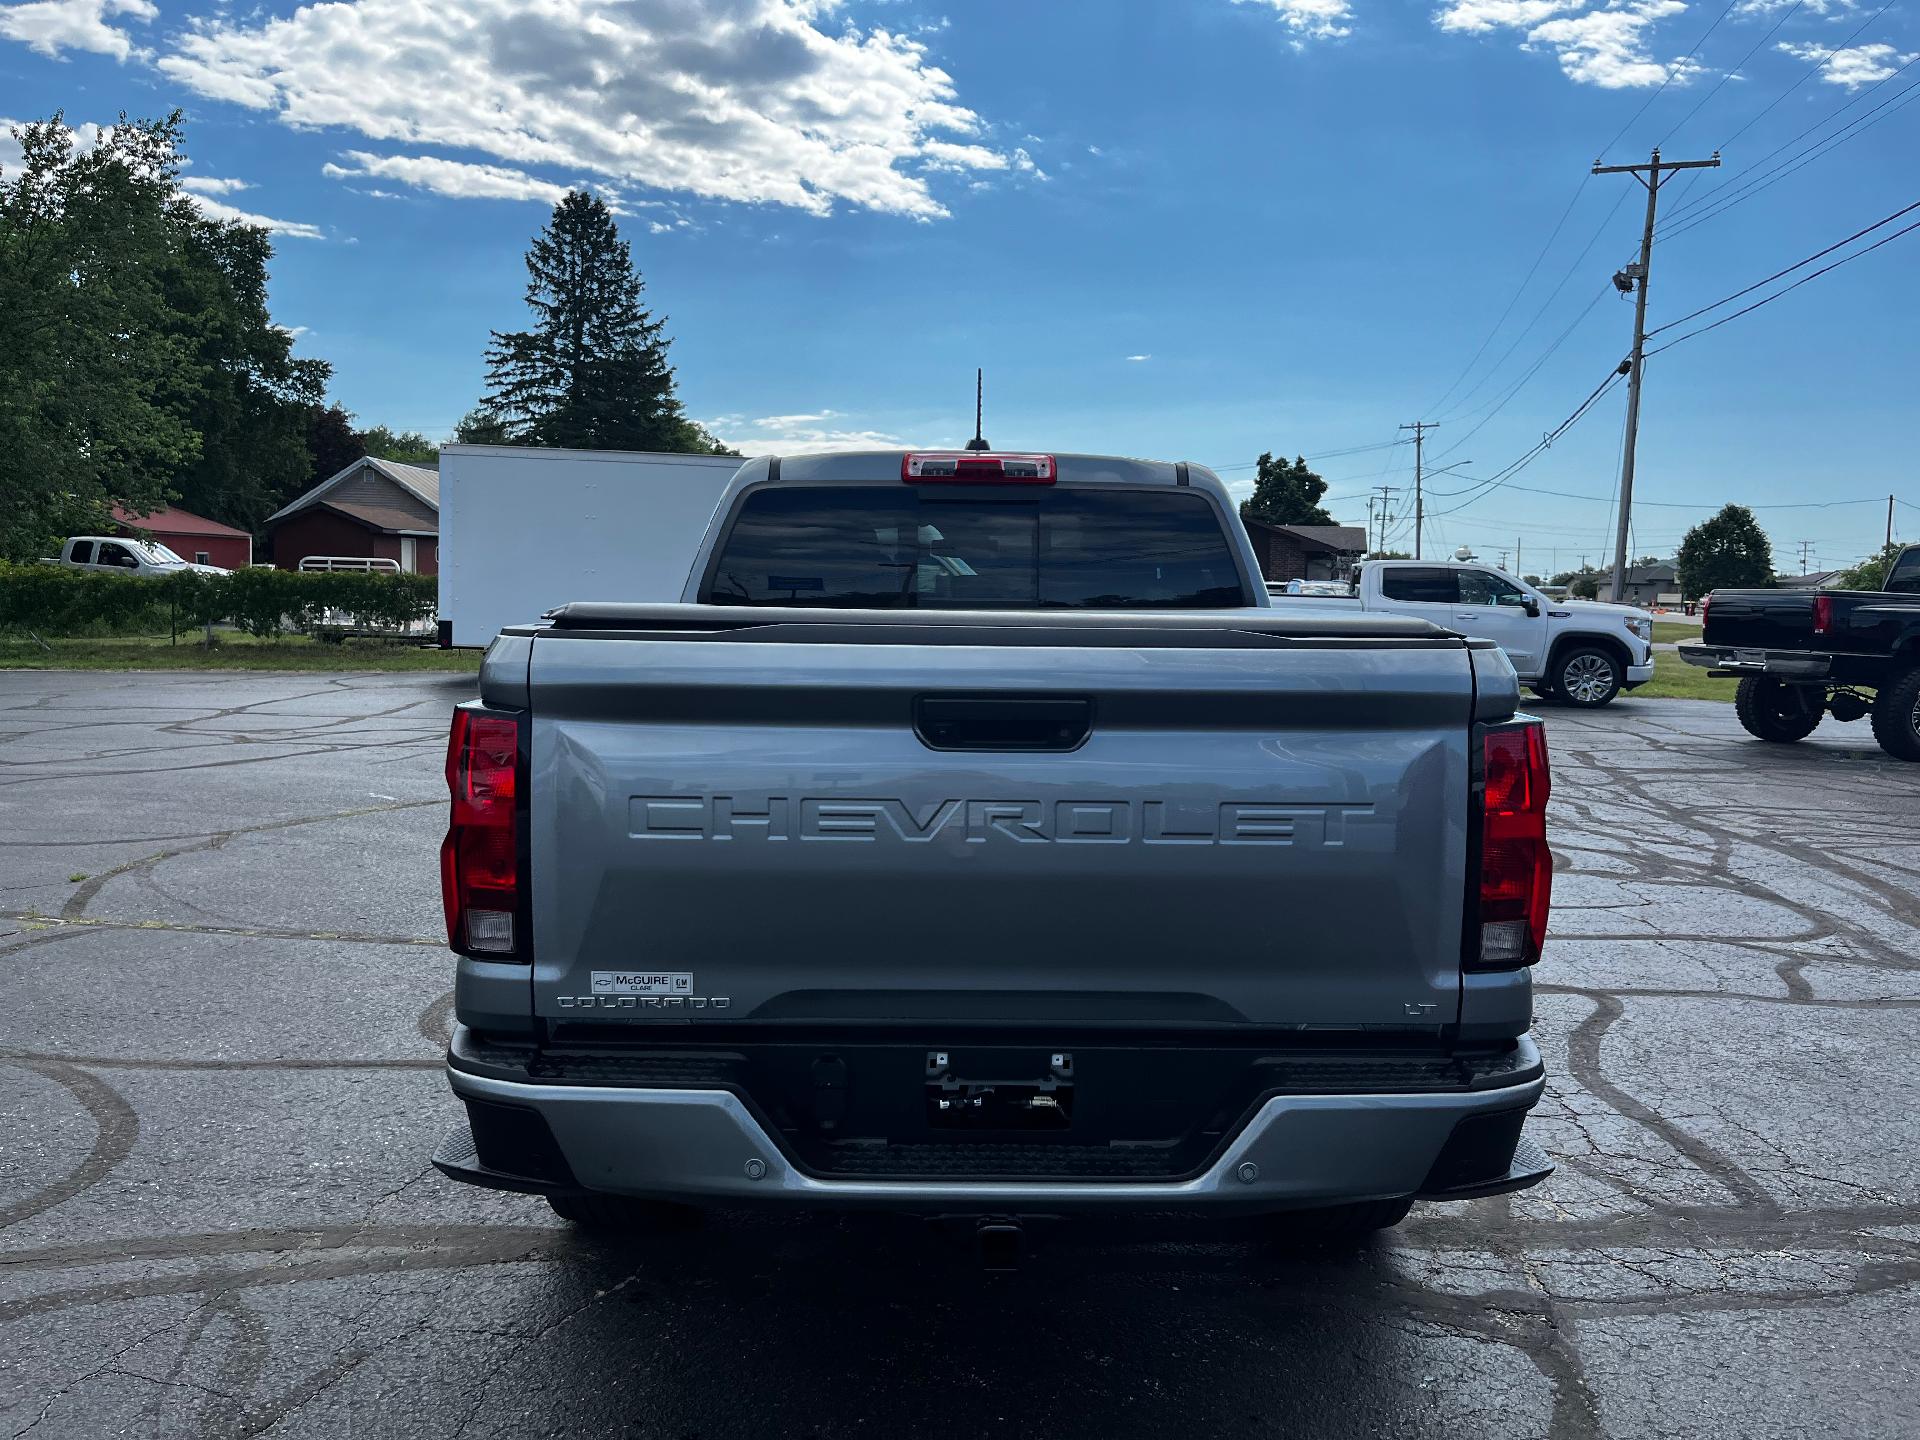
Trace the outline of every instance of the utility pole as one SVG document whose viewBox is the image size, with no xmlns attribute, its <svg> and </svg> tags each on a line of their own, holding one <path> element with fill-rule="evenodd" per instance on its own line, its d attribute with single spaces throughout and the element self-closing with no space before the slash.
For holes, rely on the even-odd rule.
<svg viewBox="0 0 1920 1440">
<path fill-rule="evenodd" d="M 1595 161 L 1591 174 L 1629 173 L 1644 186 L 1648 195 L 1639 260 L 1614 276 L 1614 284 L 1623 294 L 1632 289 L 1636 295 L 1633 345 L 1628 361 L 1629 393 L 1621 477 L 1621 491 L 1610 597 L 1614 603 L 1623 603 L 1639 415 L 1645 356 L 1647 291 L 1659 189 L 1665 176 L 1683 169 L 1716 168 L 1721 164 L 1717 150 L 1708 160 L 1665 162 L 1655 147 L 1647 164 L 1604 166 Z"/>
<path fill-rule="evenodd" d="M 1797 543 L 1800 550 L 1800 573 L 1804 575 L 1810 573 L 1808 564 L 1809 554 L 1814 542 L 1803 539 Z"/>
<path fill-rule="evenodd" d="M 1516 537 L 1516 544 L 1514 550 L 1515 565 L 1513 573 L 1517 575 L 1521 574 L 1523 567 L 1521 544 L 1521 537 Z"/>
<path fill-rule="evenodd" d="M 1886 535 L 1886 545 L 1889 549 L 1893 543 L 1895 495 L 1889 494 L 1888 501 Z"/>
<path fill-rule="evenodd" d="M 1415 481 L 1414 559 L 1422 559 L 1423 523 L 1423 443 L 1425 430 L 1440 427 L 1435 423 L 1417 421 L 1410 424 L 1402 424 L 1398 428 L 1402 430 L 1413 430 L 1416 449 Z"/>
<path fill-rule="evenodd" d="M 1379 510 L 1380 516 L 1379 543 L 1371 548 L 1384 551 L 1386 533 L 1392 517 L 1390 509 L 1391 497 L 1398 491 L 1398 487 L 1386 485 L 1374 486 L 1379 495 Z M 1370 495 L 1369 499 L 1370 517 L 1374 501 Z"/>
</svg>

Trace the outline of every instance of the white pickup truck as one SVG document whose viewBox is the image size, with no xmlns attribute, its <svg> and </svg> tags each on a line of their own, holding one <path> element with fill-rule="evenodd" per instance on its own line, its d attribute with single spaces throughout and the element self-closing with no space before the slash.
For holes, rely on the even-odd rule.
<svg viewBox="0 0 1920 1440">
<path fill-rule="evenodd" d="M 1519 677 L 1537 695 L 1587 709 L 1600 706 L 1653 678 L 1651 614 L 1633 607 L 1582 601 L 1556 601 L 1498 568 L 1476 562 L 1384 561 L 1362 563 L 1350 596 L 1332 597 L 1273 592 L 1272 603 L 1278 609 L 1359 610 L 1421 618 L 1463 634 L 1493 640 L 1507 655 Z"/>
<path fill-rule="evenodd" d="M 59 556 L 43 558 L 42 563 L 95 572 L 138 575 L 145 577 L 164 576 L 186 571 L 212 575 L 223 575 L 231 572 L 219 567 L 187 561 L 162 543 L 109 536 L 75 536 L 66 541 Z"/>
</svg>

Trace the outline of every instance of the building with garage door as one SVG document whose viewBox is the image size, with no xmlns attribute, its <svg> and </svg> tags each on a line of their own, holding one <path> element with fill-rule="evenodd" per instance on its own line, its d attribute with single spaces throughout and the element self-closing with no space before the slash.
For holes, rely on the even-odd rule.
<svg viewBox="0 0 1920 1440">
<path fill-rule="evenodd" d="M 283 569 L 299 569 L 303 560 L 320 557 L 393 560 L 403 572 L 438 574 L 439 480 L 437 470 L 364 456 L 267 518 L 266 527 L 273 565 Z"/>
<path fill-rule="evenodd" d="M 249 532 L 173 507 L 165 507 L 144 515 L 134 515 L 117 506 L 111 511 L 117 535 L 150 539 L 167 547 L 186 561 L 228 569 L 243 569 L 252 563 L 253 537 Z"/>
</svg>

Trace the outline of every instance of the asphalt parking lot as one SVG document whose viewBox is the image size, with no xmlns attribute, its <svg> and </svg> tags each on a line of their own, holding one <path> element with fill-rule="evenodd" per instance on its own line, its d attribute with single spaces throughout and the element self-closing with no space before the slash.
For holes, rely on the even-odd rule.
<svg viewBox="0 0 1920 1440">
<path fill-rule="evenodd" d="M 471 692 L 471 677 L 13 673 L 0 686 L 0 1431 L 13 1436 L 868 1435 L 1883 1436 L 1920 1434 L 1912 1364 L 1920 1327 L 1920 768 L 1886 760 L 1859 723 L 1782 750 L 1747 741 L 1727 705 L 1630 699 L 1592 716 L 1552 710 L 1558 900 L 1537 1010 L 1551 1088 L 1530 1130 L 1562 1164 L 1547 1185 L 1511 1198 L 1429 1207 L 1361 1255 L 1286 1254 L 1249 1238 L 1160 1229 L 1060 1235 L 1019 1275 L 989 1278 L 914 1225 L 721 1218 L 700 1231 L 626 1248 L 582 1241 L 536 1201 L 446 1183 L 426 1157 L 456 1113 L 438 1072 L 451 998 L 435 875 L 446 706 Z"/>
</svg>

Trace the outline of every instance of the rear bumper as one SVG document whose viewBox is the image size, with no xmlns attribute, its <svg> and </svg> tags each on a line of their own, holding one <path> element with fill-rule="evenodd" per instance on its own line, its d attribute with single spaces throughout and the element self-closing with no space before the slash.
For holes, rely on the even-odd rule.
<svg viewBox="0 0 1920 1440">
<path fill-rule="evenodd" d="M 1695 643 L 1681 645 L 1678 651 L 1685 662 L 1694 666 L 1737 674 L 1771 675 L 1784 679 L 1811 681 L 1825 681 L 1833 668 L 1833 656 L 1827 653 L 1788 651 Z"/>
<path fill-rule="evenodd" d="M 513 1112 L 543 1162 L 522 1167 L 493 1155 L 483 1164 L 464 1125 L 448 1138 L 433 1160 L 451 1178 L 494 1188 L 539 1192 L 591 1191 L 711 1205 L 784 1205 L 799 1208 L 886 1208 L 931 1212 L 1203 1209 L 1250 1212 L 1414 1195 L 1424 1199 L 1469 1198 L 1525 1188 L 1545 1178 L 1554 1168 L 1541 1151 L 1519 1136 L 1519 1121 L 1544 1091 L 1544 1077 L 1488 1089 L 1447 1093 L 1274 1095 L 1264 1101 L 1200 1173 L 1176 1179 L 973 1179 L 949 1175 L 883 1179 L 810 1173 L 795 1161 L 740 1097 L 725 1089 L 565 1085 L 507 1080 L 449 1068 L 451 1088 L 465 1101 Z"/>
</svg>

